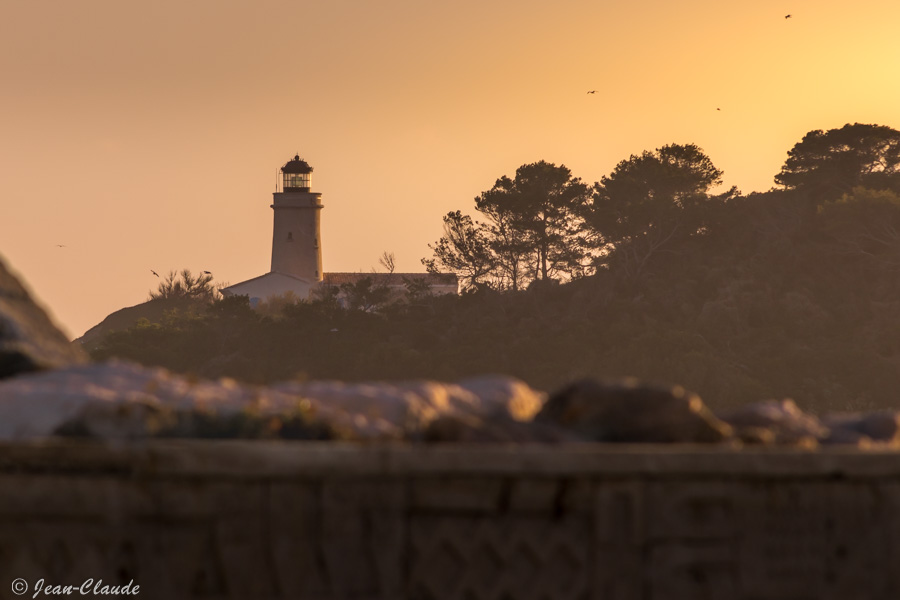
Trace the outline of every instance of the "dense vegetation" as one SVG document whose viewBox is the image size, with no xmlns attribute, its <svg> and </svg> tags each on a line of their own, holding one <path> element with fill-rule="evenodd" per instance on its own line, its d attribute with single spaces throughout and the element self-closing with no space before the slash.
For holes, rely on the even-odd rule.
<svg viewBox="0 0 900 600">
<path fill-rule="evenodd" d="M 625 160 L 592 188 L 573 178 L 566 168 L 542 162 L 520 167 L 516 178 L 504 178 L 475 201 L 484 223 L 453 213 L 445 217 L 445 236 L 434 245 L 428 268 L 458 272 L 467 291 L 459 297 L 430 297 L 421 289 L 410 289 L 410 301 L 398 302 L 366 281 L 301 302 L 276 298 L 253 311 L 244 297 L 204 301 L 168 312 L 160 322 L 141 321 L 129 329 L 106 334 L 92 350 L 94 358 L 122 357 L 202 376 L 230 376 L 257 383 L 300 377 L 352 380 L 410 378 L 456 379 L 485 372 L 516 375 L 538 388 L 552 389 L 576 377 L 636 377 L 685 385 L 715 408 L 768 398 L 792 397 L 809 410 L 841 410 L 897 406 L 900 381 L 900 131 L 858 123 L 826 132 L 812 132 L 793 148 L 777 180 L 784 188 L 743 197 L 734 189 L 715 196 L 709 193 L 723 175 L 696 146 L 669 146 Z"/>
</svg>

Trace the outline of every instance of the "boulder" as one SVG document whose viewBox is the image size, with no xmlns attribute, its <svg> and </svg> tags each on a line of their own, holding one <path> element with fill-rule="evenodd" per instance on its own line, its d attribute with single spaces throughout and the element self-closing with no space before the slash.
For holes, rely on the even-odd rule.
<svg viewBox="0 0 900 600">
<path fill-rule="evenodd" d="M 697 395 L 679 387 L 659 387 L 642 384 L 632 378 L 620 382 L 606 383 L 590 380 L 584 380 L 568 386 L 551 396 L 535 419 L 536 423 L 546 423 L 567 429 L 588 441 L 665 443 L 684 442 L 704 443 L 721 442 L 732 438 L 732 428 L 716 418 Z"/>
<path fill-rule="evenodd" d="M 830 431 L 816 416 L 805 413 L 791 399 L 779 400 L 771 400 L 749 404 L 717 413 L 718 418 L 732 426 L 739 438 L 745 438 L 748 431 L 768 430 L 771 434 L 770 443 L 785 445 L 795 445 L 805 447 L 812 447 L 829 436 Z"/>
<path fill-rule="evenodd" d="M 432 381 L 347 383 L 335 381 L 288 382 L 274 385 L 273 390 L 306 398 L 311 402 L 314 410 L 328 421 L 343 429 L 354 429 L 368 439 L 397 439 L 415 440 L 426 439 L 450 441 L 455 435 L 468 435 L 480 429 L 479 437 L 489 425 L 528 422 L 538 413 L 546 396 L 517 379 L 503 376 L 484 376 L 455 383 L 444 383 Z M 442 419 L 443 426 L 426 433 L 437 419 Z M 521 428 L 510 424 L 507 428 L 521 432 Z"/>
<path fill-rule="evenodd" d="M 875 444 L 870 437 L 856 431 L 848 429 L 829 429 L 829 433 L 821 439 L 816 442 L 827 445 L 848 445 L 855 446 L 859 448 L 866 448 L 873 447 Z"/>
<path fill-rule="evenodd" d="M 882 410 L 869 413 L 833 413 L 824 415 L 821 420 L 831 431 L 831 435 L 825 440 L 830 443 L 848 443 L 841 440 L 850 440 L 855 436 L 859 438 L 863 437 L 876 443 L 895 445 L 900 445 L 900 411 Z"/>
<path fill-rule="evenodd" d="M 70 342 L 52 322 L 44 310 L 36 304 L 22 284 L 14 277 L 0 259 L 0 379 L 34 371 L 57 368 L 86 362 L 87 358 L 82 350 Z"/>
<path fill-rule="evenodd" d="M 313 429 L 317 429 L 319 420 L 305 399 L 265 388 L 239 384 L 232 380 L 199 380 L 174 374 L 166 370 L 117 361 L 94 363 L 23 375 L 0 381 L 0 440 L 17 440 L 62 435 L 108 438 L 179 437 L 282 437 L 265 429 L 277 419 L 280 424 L 296 424 L 298 417 L 305 417 Z"/>
</svg>

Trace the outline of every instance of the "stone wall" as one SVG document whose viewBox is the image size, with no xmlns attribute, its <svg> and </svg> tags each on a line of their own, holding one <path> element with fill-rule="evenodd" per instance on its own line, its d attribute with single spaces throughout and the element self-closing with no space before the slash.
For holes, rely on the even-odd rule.
<svg viewBox="0 0 900 600">
<path fill-rule="evenodd" d="M 630 446 L 362 445 L 327 443 L 160 441 L 109 445 L 65 440 L 0 446 L 0 597 L 12 598 L 11 582 L 24 579 L 31 599 L 36 583 L 77 586 L 89 578 L 119 585 L 133 580 L 143 598 L 490 599 L 848 599 L 900 597 L 900 481 L 900 454 L 890 451 L 767 449 L 734 449 L 706 446 Z"/>
</svg>

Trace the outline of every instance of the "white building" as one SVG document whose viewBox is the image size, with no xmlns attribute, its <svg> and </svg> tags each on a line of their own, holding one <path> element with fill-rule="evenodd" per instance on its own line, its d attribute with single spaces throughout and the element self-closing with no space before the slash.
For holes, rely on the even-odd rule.
<svg viewBox="0 0 900 600">
<path fill-rule="evenodd" d="M 319 286 L 339 286 L 346 283 L 353 283 L 365 277 L 371 278 L 374 285 L 382 285 L 400 293 L 409 281 L 426 282 L 434 294 L 458 294 L 458 282 L 455 274 L 403 273 L 324 273 L 322 269 L 322 248 L 320 226 L 322 204 L 321 193 L 311 192 L 311 176 L 313 168 L 297 155 L 281 168 L 282 177 L 273 196 L 274 219 L 271 268 L 270 272 L 220 290 L 224 296 L 247 295 L 253 304 L 271 297 L 291 292 L 300 299 L 305 299 Z"/>
</svg>

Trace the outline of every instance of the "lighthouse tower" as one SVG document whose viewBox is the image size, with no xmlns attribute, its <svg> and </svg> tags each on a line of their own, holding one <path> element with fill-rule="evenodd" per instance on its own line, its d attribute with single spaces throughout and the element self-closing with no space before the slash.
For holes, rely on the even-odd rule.
<svg viewBox="0 0 900 600">
<path fill-rule="evenodd" d="M 320 212 L 323 207 L 320 193 L 311 192 L 311 174 L 314 169 L 297 155 L 281 168 L 281 179 L 276 186 L 272 207 L 274 214 L 271 272 L 284 274 L 314 282 L 323 281 L 322 265 L 320 223 Z"/>
<path fill-rule="evenodd" d="M 247 296 L 251 306 L 275 297 L 306 299 L 321 286 L 329 286 L 336 289 L 345 284 L 354 284 L 362 279 L 372 279 L 377 286 L 385 286 L 399 297 L 405 297 L 408 280 L 422 281 L 434 294 L 458 294 L 458 284 L 456 274 L 406 273 L 367 274 L 363 273 L 322 273 L 320 218 L 322 206 L 320 193 L 311 192 L 311 174 L 314 169 L 297 155 L 281 167 L 276 182 L 276 189 L 271 207 L 274 212 L 271 270 L 267 273 L 221 289 L 222 296 Z"/>
</svg>

